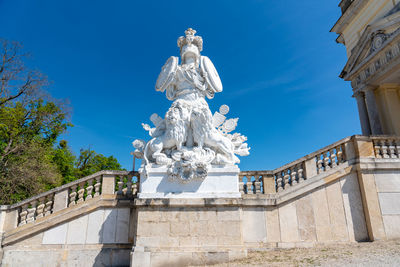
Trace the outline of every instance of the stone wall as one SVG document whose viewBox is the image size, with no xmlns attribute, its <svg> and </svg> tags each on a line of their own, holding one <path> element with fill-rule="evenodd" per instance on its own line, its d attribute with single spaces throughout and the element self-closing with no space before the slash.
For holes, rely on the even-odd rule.
<svg viewBox="0 0 400 267">
<path fill-rule="evenodd" d="M 378 196 L 383 222 L 386 235 L 388 239 L 400 238 L 400 174 L 400 170 L 388 170 L 386 171 L 381 171 L 374 173 L 375 180 Z"/>
<path fill-rule="evenodd" d="M 242 235 L 242 222 L 241 210 L 239 206 L 229 203 L 230 200 L 222 201 L 221 205 L 204 205 L 196 200 L 191 201 L 183 200 L 181 201 L 177 200 L 174 205 L 167 207 L 159 203 L 152 206 L 140 206 L 144 203 L 140 203 L 137 209 L 138 215 L 137 236 L 134 251 L 132 258 L 133 266 L 178 266 L 192 264 L 208 264 L 216 262 L 226 261 L 246 256 L 246 251 L 243 246 Z M 184 207 L 185 205 L 200 204 L 196 207 Z"/>
<path fill-rule="evenodd" d="M 368 236 L 359 188 L 357 175 L 352 173 L 324 186 L 315 189 L 299 197 L 276 206 L 257 207 L 251 208 L 247 207 L 243 207 L 242 211 L 243 217 L 243 237 L 246 247 L 256 248 L 265 247 L 298 247 L 311 246 L 317 243 L 342 242 L 350 242 L 367 240 Z"/>
<path fill-rule="evenodd" d="M 133 231 L 130 231 L 131 209 L 127 208 L 115 208 L 113 209 L 99 209 L 93 212 L 87 214 L 83 214 L 75 219 L 61 224 L 52 226 L 47 230 L 31 236 L 4 248 L 4 253 L 2 266 L 31 266 L 34 261 L 36 266 L 129 266 L 130 262 L 130 256 L 133 240 Z"/>
</svg>

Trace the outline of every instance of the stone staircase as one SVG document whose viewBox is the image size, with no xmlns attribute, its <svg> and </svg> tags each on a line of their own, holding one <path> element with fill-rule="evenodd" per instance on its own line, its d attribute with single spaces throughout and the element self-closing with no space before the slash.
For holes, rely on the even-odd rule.
<svg viewBox="0 0 400 267">
<path fill-rule="evenodd" d="M 220 255 L 219 261 L 245 256 L 245 249 L 264 249 L 270 247 L 312 246 L 318 243 L 335 242 L 351 242 L 365 240 L 400 238 L 400 210 L 397 205 L 400 198 L 400 137 L 390 136 L 351 136 L 343 139 L 333 144 L 274 170 L 268 171 L 242 171 L 239 176 L 241 198 L 235 199 L 136 199 L 140 178 L 138 172 L 118 171 L 102 171 L 12 205 L 0 206 L 0 222 L 2 266 L 12 266 L 21 265 L 40 257 L 37 266 L 69 265 L 76 263 L 82 266 L 104 265 L 109 266 L 130 265 L 145 266 L 139 257 L 148 257 L 150 266 L 156 266 L 156 259 L 167 253 L 171 254 L 170 247 L 181 248 L 185 246 L 182 264 L 202 253 L 201 264 L 216 261 L 215 255 Z M 208 226 L 201 231 L 211 232 L 210 224 L 219 224 L 219 215 L 231 210 L 237 217 L 228 219 L 241 226 L 226 233 L 229 238 L 216 234 L 215 240 L 226 240 L 213 246 L 212 251 L 221 253 L 214 254 L 198 249 L 205 246 L 200 235 L 196 235 L 194 228 L 186 234 L 185 239 L 179 234 L 173 235 L 174 219 L 163 220 L 163 215 L 171 215 L 172 210 L 180 213 L 181 223 L 190 225 L 204 213 L 217 215 L 215 223 L 208 214 Z M 157 225 L 169 224 L 167 236 L 162 232 L 157 232 Z M 139 251 L 139 247 L 145 249 L 131 258 L 132 247 Z M 196 210 L 193 218 L 183 219 L 183 215 Z M 145 234 L 144 225 L 152 225 L 153 229 Z M 232 246 L 244 248 L 236 255 Z M 183 241 L 189 236 L 192 243 L 188 245 Z M 171 255 L 159 262 L 168 262 Z M 178 241 L 172 244 L 171 240 Z"/>
</svg>

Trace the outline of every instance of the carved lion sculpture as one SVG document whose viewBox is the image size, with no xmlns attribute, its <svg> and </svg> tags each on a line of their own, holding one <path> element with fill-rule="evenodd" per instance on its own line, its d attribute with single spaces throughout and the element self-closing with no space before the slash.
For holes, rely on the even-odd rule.
<svg viewBox="0 0 400 267">
<path fill-rule="evenodd" d="M 167 156 L 162 150 L 171 149 L 175 147 L 179 150 L 181 150 L 183 144 L 187 138 L 187 123 L 185 122 L 186 110 L 178 105 L 172 105 L 166 114 L 165 119 L 165 132 L 161 135 L 150 140 L 146 145 L 144 152 L 144 158 L 147 165 L 150 160 L 155 161 L 157 164 L 164 165 L 172 163 L 172 159 Z"/>
<path fill-rule="evenodd" d="M 194 109 L 191 115 L 192 117 L 192 123 L 194 140 L 198 145 L 200 149 L 204 145 L 211 148 L 217 152 L 218 152 L 214 161 L 217 164 L 238 163 L 239 159 L 234 155 L 234 146 L 230 139 L 221 134 L 212 124 L 211 114 L 208 109 L 198 110 Z"/>
</svg>

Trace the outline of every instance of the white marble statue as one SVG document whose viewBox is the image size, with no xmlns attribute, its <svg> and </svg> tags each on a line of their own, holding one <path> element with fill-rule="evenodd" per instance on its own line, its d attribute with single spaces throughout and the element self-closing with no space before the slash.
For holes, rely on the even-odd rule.
<svg viewBox="0 0 400 267">
<path fill-rule="evenodd" d="M 193 179 L 202 179 L 206 176 L 210 164 L 220 165 L 239 164 L 239 160 L 235 154 L 242 156 L 249 156 L 249 148 L 245 142 L 248 138 L 238 133 L 230 134 L 236 127 L 238 119 L 226 119 L 225 115 L 230 111 L 228 105 L 222 105 L 219 112 L 215 112 L 213 117 L 205 98 L 213 99 L 215 92 L 222 92 L 222 84 L 214 65 L 208 57 L 200 55 L 204 40 L 199 36 L 195 36 L 196 31 L 190 28 L 184 32 L 186 36 L 178 38 L 178 45 L 180 49 L 181 64 L 178 64 L 178 58 L 173 56 L 169 58 L 162 68 L 156 83 L 156 91 L 166 92 L 166 97 L 173 102 L 166 114 L 164 119 L 154 113 L 150 119 L 154 125 L 153 129 L 149 124 L 142 124 L 144 129 L 148 131 L 152 139 L 146 143 L 141 140 L 135 140 L 133 144 L 136 149 L 135 156 L 143 158 L 144 167 L 154 164 L 161 165 L 167 165 L 170 178 L 180 181 L 189 181 Z"/>
</svg>

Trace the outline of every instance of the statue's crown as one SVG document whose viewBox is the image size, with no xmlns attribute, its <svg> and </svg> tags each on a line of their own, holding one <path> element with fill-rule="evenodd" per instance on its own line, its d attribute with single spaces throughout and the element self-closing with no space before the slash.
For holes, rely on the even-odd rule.
<svg viewBox="0 0 400 267">
<path fill-rule="evenodd" d="M 183 36 L 179 37 L 177 41 L 178 47 L 180 47 L 180 50 L 182 50 L 182 47 L 189 44 L 192 44 L 197 46 L 199 50 L 199 52 L 201 52 L 203 47 L 203 41 L 201 36 L 193 36 L 196 34 L 196 30 L 192 29 L 193 28 L 188 28 L 185 32 L 185 36 Z"/>
</svg>

